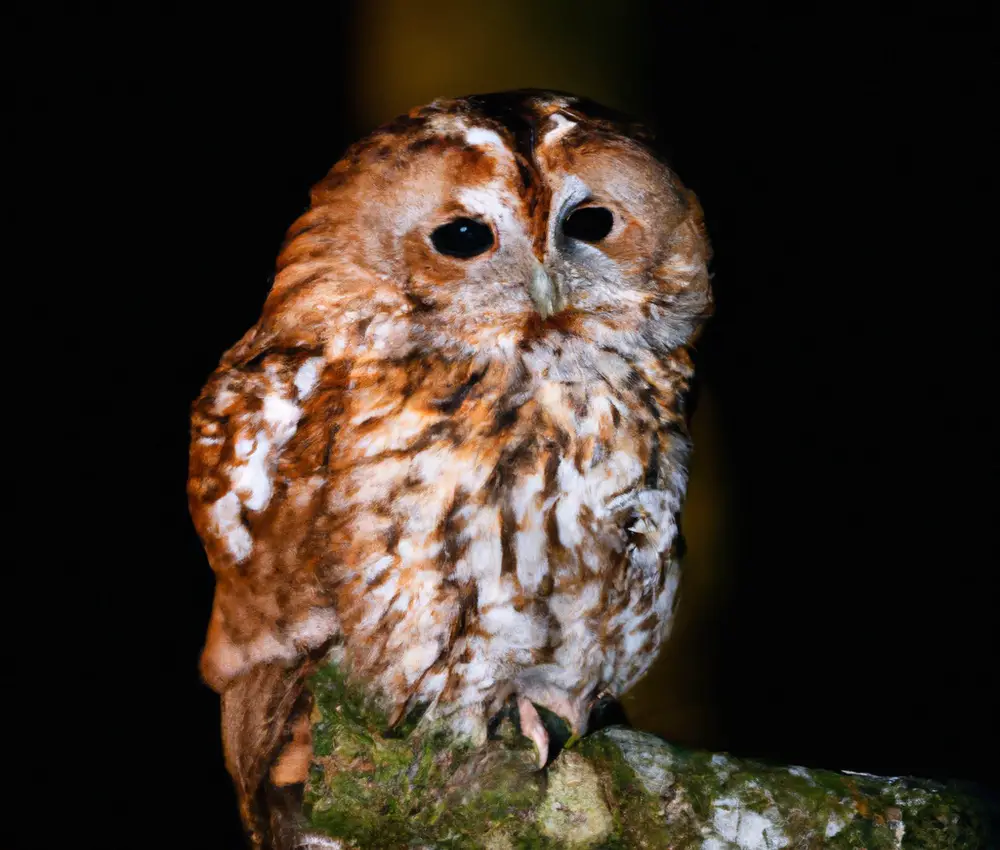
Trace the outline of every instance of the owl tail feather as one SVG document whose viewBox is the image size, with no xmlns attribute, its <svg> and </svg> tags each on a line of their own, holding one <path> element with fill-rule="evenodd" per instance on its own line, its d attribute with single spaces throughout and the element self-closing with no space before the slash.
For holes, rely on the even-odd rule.
<svg viewBox="0 0 1000 850">
<path fill-rule="evenodd" d="M 234 781 L 242 820 L 255 850 L 281 850 L 301 846 L 301 838 L 305 823 L 301 813 L 303 784 L 289 776 L 287 752 L 302 749 L 301 730 L 307 727 L 312 698 L 305 684 L 314 667 L 314 661 L 304 658 L 290 664 L 277 662 L 259 664 L 232 680 L 221 696 L 222 734 L 226 765 Z"/>
</svg>

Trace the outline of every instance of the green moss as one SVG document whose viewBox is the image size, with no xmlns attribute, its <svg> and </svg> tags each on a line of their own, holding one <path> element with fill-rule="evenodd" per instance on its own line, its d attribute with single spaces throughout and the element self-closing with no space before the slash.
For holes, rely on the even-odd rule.
<svg viewBox="0 0 1000 850">
<path fill-rule="evenodd" d="M 583 739 L 578 746 L 578 752 L 593 763 L 602 777 L 606 798 L 610 806 L 614 822 L 613 835 L 600 846 L 607 848 L 622 848 L 667 847 L 678 838 L 677 830 L 669 830 L 660 800 L 649 794 L 636 772 L 625 760 L 620 749 L 606 736 L 595 735 Z M 683 828 L 683 824 L 677 824 L 678 828 Z"/>
<path fill-rule="evenodd" d="M 517 836 L 543 794 L 532 743 L 507 727 L 500 739 L 474 751 L 432 725 L 420 727 L 415 716 L 390 733 L 387 729 L 387 715 L 381 707 L 365 699 L 349 677 L 332 665 L 317 671 L 310 684 L 316 702 L 313 717 L 314 760 L 306 793 L 306 812 L 315 828 L 367 848 L 407 847 L 416 842 L 434 842 L 435 846 L 453 848 L 484 848 L 508 832 Z"/>
<path fill-rule="evenodd" d="M 635 732 L 628 733 L 634 740 L 630 748 L 647 753 L 662 747 L 669 748 L 669 767 L 673 781 L 659 799 L 659 806 L 649 806 L 650 796 L 632 780 L 636 772 L 625 762 L 620 749 L 607 740 L 611 729 L 584 740 L 578 751 L 609 768 L 615 812 L 621 823 L 615 833 L 624 846 L 699 847 L 707 834 L 718 834 L 723 841 L 733 839 L 726 835 L 725 815 L 740 819 L 756 814 L 772 836 L 779 830 L 791 847 L 865 848 L 869 850 L 898 850 L 905 835 L 905 846 L 930 850 L 958 848 L 987 849 L 990 814 L 982 799 L 958 788 L 921 781 L 849 776 L 828 771 L 781 767 L 682 750 Z"/>
<path fill-rule="evenodd" d="M 724 784 L 720 778 L 719 772 L 713 764 L 711 754 L 698 752 L 688 752 L 679 750 L 678 783 L 683 789 L 689 806 L 699 821 L 708 821 L 711 817 L 715 800 L 723 795 Z"/>
<path fill-rule="evenodd" d="M 991 814 L 985 800 L 956 783 L 945 784 L 913 779 L 890 779 L 862 776 L 844 777 L 853 801 L 854 817 L 848 827 L 827 845 L 833 848 L 898 848 L 902 836 L 903 846 L 932 850 L 978 850 L 995 846 L 988 837 L 991 833 Z"/>
<path fill-rule="evenodd" d="M 707 836 L 717 836 L 720 846 L 733 846 L 733 829 L 763 830 L 770 840 L 780 833 L 791 847 L 843 850 L 898 850 L 902 847 L 926 850 L 987 850 L 990 811 L 980 797 L 961 788 L 913 780 L 897 780 L 773 766 L 678 748 L 638 731 L 611 728 L 583 738 L 544 771 L 538 771 L 533 744 L 519 734 L 510 714 L 503 719 L 494 738 L 481 748 L 471 749 L 414 713 L 395 730 L 388 732 L 385 709 L 366 700 L 349 678 L 332 666 L 320 670 L 311 681 L 316 706 L 313 716 L 314 759 L 307 788 L 306 811 L 314 827 L 364 848 L 428 847 L 467 850 L 544 850 L 567 846 L 566 835 L 577 837 L 592 850 L 701 847 Z M 569 735 L 554 715 L 543 718 L 551 733 Z M 597 827 L 589 831 L 576 829 L 582 819 Z"/>
</svg>

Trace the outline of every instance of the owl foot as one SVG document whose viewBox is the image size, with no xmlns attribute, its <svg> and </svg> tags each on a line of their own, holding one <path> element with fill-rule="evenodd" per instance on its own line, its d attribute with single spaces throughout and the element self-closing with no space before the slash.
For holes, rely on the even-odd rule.
<svg viewBox="0 0 1000 850">
<path fill-rule="evenodd" d="M 534 746 L 539 769 L 543 768 L 553 760 L 564 747 L 572 744 L 580 736 L 574 733 L 572 724 L 549 707 L 533 700 L 522 693 L 510 696 L 501 709 L 490 720 L 488 726 L 491 737 L 496 737 L 505 718 L 511 720 L 521 735 L 529 739 Z"/>
<path fill-rule="evenodd" d="M 520 692 L 513 701 L 517 709 L 517 724 L 522 735 L 530 739 L 534 745 L 538 756 L 539 767 L 543 768 L 553 760 L 563 748 L 572 746 L 585 734 L 613 725 L 631 726 L 623 708 L 615 695 L 609 691 L 603 691 L 587 703 L 572 700 L 561 692 L 534 688 L 529 696 Z"/>
<path fill-rule="evenodd" d="M 538 712 L 530 701 L 523 696 L 517 696 L 517 704 L 520 730 L 523 735 L 531 740 L 535 746 L 539 769 L 543 768 L 548 760 L 550 739 L 544 724 Z"/>
<path fill-rule="evenodd" d="M 563 746 L 572 746 L 587 730 L 588 708 L 590 703 L 588 699 L 571 695 L 559 687 L 538 679 L 519 682 L 518 693 L 530 701 L 539 712 L 550 734 L 555 734 L 559 742 L 559 749 Z"/>
</svg>

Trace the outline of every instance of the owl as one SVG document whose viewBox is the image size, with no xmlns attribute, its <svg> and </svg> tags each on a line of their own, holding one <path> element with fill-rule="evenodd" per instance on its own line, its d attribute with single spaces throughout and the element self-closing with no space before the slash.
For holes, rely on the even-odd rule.
<svg viewBox="0 0 1000 850">
<path fill-rule="evenodd" d="M 536 706 L 547 707 L 581 735 L 596 697 L 623 694 L 649 667 L 670 627 L 678 589 L 679 518 L 690 448 L 684 398 L 692 377 L 691 345 L 711 310 L 707 240 L 697 199 L 650 149 L 646 132 L 612 111 L 572 95 L 528 90 L 441 100 L 413 110 L 353 146 L 312 191 L 310 209 L 290 227 L 260 320 L 222 358 L 193 407 L 188 503 L 217 581 L 201 668 L 203 679 L 222 696 L 223 740 L 248 826 L 259 844 L 269 839 L 252 814 L 264 787 L 287 790 L 304 780 L 309 751 L 307 674 L 333 650 L 396 722 L 416 706 L 472 745 L 485 740 L 489 720 L 511 699 L 544 762 L 547 740 Z"/>
</svg>

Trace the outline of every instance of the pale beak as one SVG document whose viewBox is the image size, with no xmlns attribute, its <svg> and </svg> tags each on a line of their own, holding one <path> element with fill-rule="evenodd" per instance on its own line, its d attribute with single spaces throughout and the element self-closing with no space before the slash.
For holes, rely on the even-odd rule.
<svg viewBox="0 0 1000 850">
<path fill-rule="evenodd" d="M 559 288 L 540 264 L 536 264 L 528 287 L 528 293 L 540 316 L 543 320 L 562 310 L 566 307 L 566 301 Z"/>
</svg>

